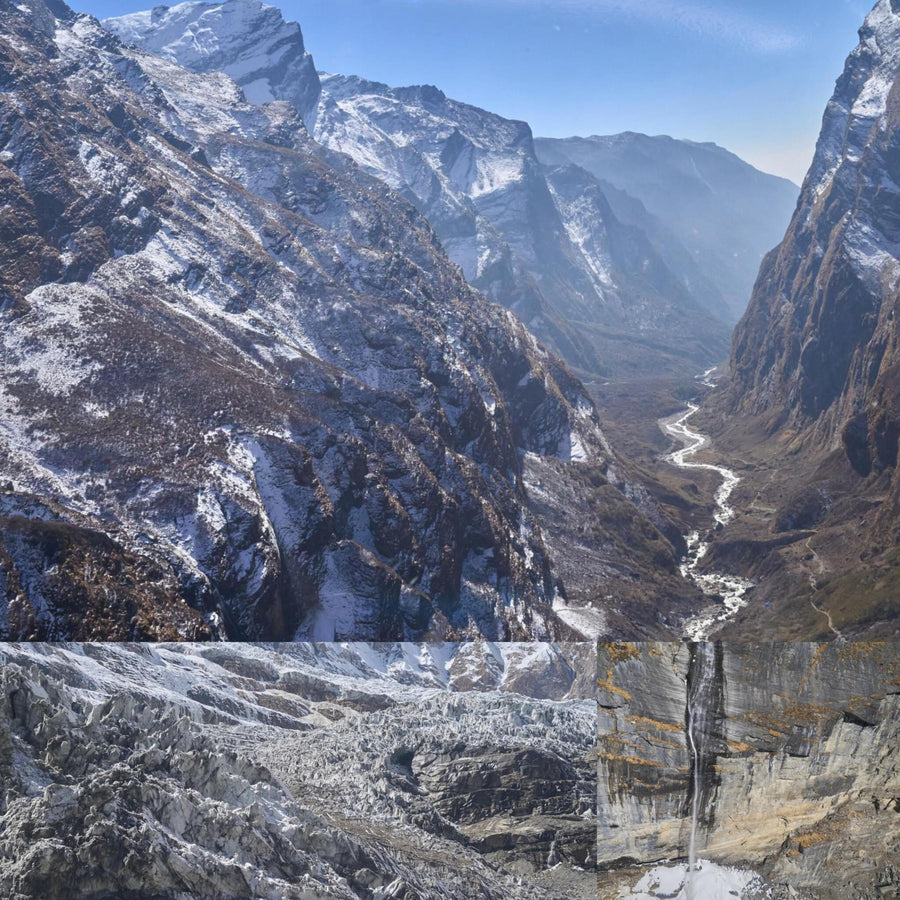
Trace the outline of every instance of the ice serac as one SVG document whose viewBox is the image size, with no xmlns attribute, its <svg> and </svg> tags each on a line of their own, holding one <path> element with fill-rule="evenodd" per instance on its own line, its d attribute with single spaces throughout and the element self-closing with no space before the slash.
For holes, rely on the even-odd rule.
<svg viewBox="0 0 900 900">
<path fill-rule="evenodd" d="M 10 900 L 71 900 L 98 896 L 294 900 L 406 900 L 471 897 L 493 900 L 595 900 L 594 844 L 594 702 L 574 684 L 594 681 L 594 645 L 554 644 L 542 655 L 526 644 L 468 646 L 467 664 L 487 655 L 496 661 L 500 679 L 494 686 L 452 686 L 446 675 L 462 649 L 456 644 L 151 645 L 110 643 L 0 645 L 0 893 Z M 577 675 L 564 692 L 543 682 L 542 672 L 561 658 Z M 504 671 L 529 669 L 536 692 L 513 690 Z"/>
<path fill-rule="evenodd" d="M 558 139 L 538 138 L 535 143 L 538 157 L 547 166 L 575 165 L 589 172 L 602 186 L 618 220 L 643 230 L 662 260 L 705 308 L 732 324 L 744 313 L 763 256 L 780 240 L 796 204 L 798 189 L 788 180 L 763 173 L 730 152 L 714 144 L 627 132 L 614 135 Z"/>
<path fill-rule="evenodd" d="M 649 364 L 685 373 L 720 357 L 727 349 L 727 327 L 697 303 L 686 281 L 673 275 L 668 265 L 637 228 L 622 225 L 588 173 L 557 175 L 556 185 L 549 183 L 538 159 L 529 125 L 456 101 L 433 86 L 392 87 L 354 76 L 324 75 L 313 131 L 319 142 L 350 155 L 362 167 L 400 192 L 425 214 L 452 259 L 463 269 L 468 282 L 517 313 L 535 334 L 577 368 L 592 374 L 634 375 L 645 372 Z M 196 49 L 171 31 L 176 25 L 189 36 L 200 27 L 227 30 L 226 18 L 198 4 L 183 4 L 160 16 L 149 12 L 105 21 L 109 28 L 148 49 L 169 55 L 187 68 L 205 71 L 213 57 L 198 58 Z M 292 101 L 288 82 L 272 88 L 275 97 Z M 570 196 L 577 187 L 587 189 L 580 203 Z M 225 33 L 219 43 L 225 48 L 232 39 Z M 245 36 L 248 49 L 255 38 L 252 31 Z M 217 66 L 231 72 L 217 56 Z"/>
<path fill-rule="evenodd" d="M 563 465 L 600 465 L 605 456 L 597 416 L 583 388 L 556 358 L 542 350 L 516 317 L 471 289 L 446 257 L 427 222 L 408 202 L 308 135 L 295 108 L 284 100 L 255 106 L 227 74 L 191 72 L 162 57 L 125 45 L 93 20 L 57 4 L 0 2 L 0 179 L 2 185 L 0 384 L 0 635 L 18 638 L 362 638 L 483 634 L 493 639 L 570 633 L 551 608 L 561 588 L 538 524 L 527 509 L 522 457 L 551 455 Z"/>
<path fill-rule="evenodd" d="M 897 798 L 900 787 L 900 647 L 892 643 L 645 644 L 601 644 L 599 659 L 599 863 L 602 889 L 636 884 L 641 871 L 688 856 L 694 821 L 697 858 L 759 874 L 769 887 L 748 896 L 834 900 L 851 896 L 867 900 L 896 895 L 900 881 Z M 689 726 L 696 727 L 700 766 L 692 755 Z M 701 666 L 701 647 L 708 658 Z M 697 772 L 702 780 L 695 795 Z"/>
<path fill-rule="evenodd" d="M 190 2 L 171 7 L 157 6 L 152 9 L 105 20 L 103 25 L 127 43 L 138 43 L 149 51 L 198 72 L 224 72 L 238 84 L 249 102 L 259 104 L 277 99 L 290 101 L 311 128 L 320 91 L 320 81 L 311 55 L 306 50 L 298 23 L 284 21 L 278 9 L 257 0 L 228 0 L 224 3 Z"/>
</svg>

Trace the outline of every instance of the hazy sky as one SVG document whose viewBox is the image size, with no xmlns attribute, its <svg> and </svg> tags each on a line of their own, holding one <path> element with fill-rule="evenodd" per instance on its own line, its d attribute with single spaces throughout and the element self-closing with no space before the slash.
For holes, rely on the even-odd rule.
<svg viewBox="0 0 900 900">
<path fill-rule="evenodd" d="M 453 97 L 529 123 L 537 136 L 605 134 L 629 130 L 719 143 L 766 171 L 800 182 L 810 162 L 823 111 L 847 55 L 857 42 L 857 30 L 872 4 L 855 0 L 281 0 L 285 17 L 300 22 L 307 45 L 321 70 L 361 75 L 394 85 L 433 83 Z M 148 8 L 147 0 L 69 0 L 74 8 L 101 16 Z"/>
</svg>

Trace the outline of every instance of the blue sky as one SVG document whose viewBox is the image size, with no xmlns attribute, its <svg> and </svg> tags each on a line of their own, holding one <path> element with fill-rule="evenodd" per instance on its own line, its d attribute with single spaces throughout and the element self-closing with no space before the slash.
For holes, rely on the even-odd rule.
<svg viewBox="0 0 900 900">
<path fill-rule="evenodd" d="M 800 181 L 810 161 L 822 113 L 870 3 L 853 0 L 282 0 L 279 4 L 287 18 L 299 21 L 320 70 L 362 75 L 391 84 L 434 83 L 448 95 L 530 123 L 537 136 L 605 134 L 628 130 L 720 143 L 762 169 Z M 147 0 L 69 0 L 74 8 L 101 16 L 148 8 Z"/>
</svg>

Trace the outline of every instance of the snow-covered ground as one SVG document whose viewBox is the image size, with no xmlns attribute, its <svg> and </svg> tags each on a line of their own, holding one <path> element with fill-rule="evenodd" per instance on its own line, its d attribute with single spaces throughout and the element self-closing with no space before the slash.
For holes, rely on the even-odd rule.
<svg viewBox="0 0 900 900">
<path fill-rule="evenodd" d="M 252 672 L 259 689 L 277 694 L 292 693 L 296 680 L 312 679 L 329 688 L 326 694 L 335 700 L 353 692 L 389 698 L 393 702 L 419 702 L 441 693 L 504 691 L 542 698 L 587 700 L 585 689 L 594 679 L 592 643 L 497 643 L 479 641 L 462 643 L 370 643 L 192 644 L 42 643 L 0 644 L 0 661 L 35 666 L 48 673 L 77 674 L 72 690 L 96 698 L 126 690 L 180 706 L 200 721 L 205 703 L 196 699 L 199 690 L 218 698 L 235 726 L 260 722 L 259 706 L 240 688 L 236 674 Z"/>
<path fill-rule="evenodd" d="M 687 880 L 687 867 L 682 864 L 655 867 L 644 875 L 633 887 L 624 889 L 619 895 L 619 900 L 733 900 L 737 898 L 744 900 L 762 900 L 770 895 L 760 876 L 751 871 L 721 866 L 706 860 L 699 860 L 697 868 Z"/>
</svg>

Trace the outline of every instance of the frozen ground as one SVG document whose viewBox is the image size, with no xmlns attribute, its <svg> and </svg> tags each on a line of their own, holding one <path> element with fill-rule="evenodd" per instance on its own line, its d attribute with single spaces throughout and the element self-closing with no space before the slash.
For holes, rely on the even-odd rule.
<svg viewBox="0 0 900 900">
<path fill-rule="evenodd" d="M 761 900 L 770 896 L 760 876 L 751 871 L 721 866 L 706 860 L 699 860 L 697 869 L 686 884 L 686 865 L 682 864 L 656 867 L 645 874 L 633 887 L 624 889 L 619 895 L 620 900 L 732 900 L 737 897 L 743 900 Z"/>
</svg>

